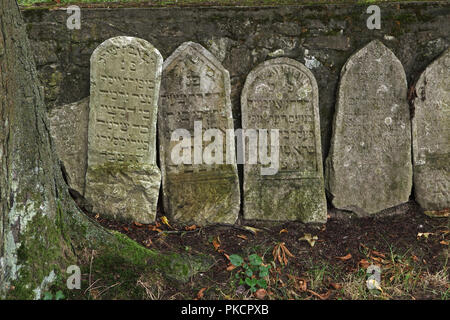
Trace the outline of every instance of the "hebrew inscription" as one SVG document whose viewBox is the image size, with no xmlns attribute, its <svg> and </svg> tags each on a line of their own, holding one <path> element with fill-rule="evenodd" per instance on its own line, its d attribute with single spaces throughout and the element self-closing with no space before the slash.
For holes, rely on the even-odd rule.
<svg viewBox="0 0 450 320">
<path fill-rule="evenodd" d="M 165 62 L 163 68 L 163 77 L 161 88 L 159 119 L 160 160 L 163 177 L 164 207 L 167 214 L 181 223 L 194 223 L 201 225 L 212 223 L 234 223 L 238 216 L 240 205 L 240 197 L 235 155 L 234 144 L 226 151 L 225 143 L 216 151 L 216 155 L 224 160 L 220 163 L 204 161 L 203 152 L 214 143 L 206 138 L 207 129 L 214 129 L 224 134 L 227 129 L 233 129 L 233 124 L 231 111 L 229 74 L 215 57 L 200 45 L 192 42 L 188 42 L 181 45 Z M 194 137 L 187 148 L 192 148 L 192 156 L 181 163 L 174 162 L 172 156 L 178 143 L 171 139 L 173 132 L 178 129 L 185 130 L 190 136 Z M 225 158 L 235 160 L 228 163 Z"/>
<path fill-rule="evenodd" d="M 94 212 L 122 219 L 146 223 L 154 222 L 160 183 L 160 174 L 156 164 L 156 130 L 157 108 L 161 74 L 162 58 L 157 49 L 145 40 L 129 37 L 116 37 L 103 42 L 94 52 L 91 58 L 91 86 L 88 143 L 88 168 L 86 178 L 86 198 L 92 202 Z"/>
<path fill-rule="evenodd" d="M 244 163 L 244 218 L 250 219 L 288 221 L 289 220 L 300 220 L 304 222 L 325 222 L 327 218 L 320 138 L 320 128 L 318 102 L 318 88 L 313 74 L 302 64 L 294 60 L 286 58 L 279 58 L 264 62 L 249 74 L 245 83 L 241 99 L 243 129 L 279 129 L 279 138 L 275 141 L 269 141 L 272 148 L 271 153 L 278 144 L 279 150 L 279 171 L 272 175 L 260 175 L 260 168 L 263 164 L 262 158 L 256 165 Z M 249 145 L 244 152 L 251 149 Z"/>
</svg>

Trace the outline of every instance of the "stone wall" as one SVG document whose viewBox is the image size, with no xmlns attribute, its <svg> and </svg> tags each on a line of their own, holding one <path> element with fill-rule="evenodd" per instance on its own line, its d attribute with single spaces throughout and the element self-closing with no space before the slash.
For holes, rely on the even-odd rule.
<svg viewBox="0 0 450 320">
<path fill-rule="evenodd" d="M 67 13 L 63 10 L 36 9 L 23 11 L 28 25 L 29 36 L 35 51 L 36 62 L 45 91 L 47 106 L 52 119 L 62 110 L 83 104 L 70 104 L 89 96 L 91 57 L 93 51 L 106 39 L 124 35 L 148 40 L 160 51 L 164 59 L 168 58 L 181 43 L 192 41 L 199 43 L 210 51 L 229 72 L 231 80 L 231 105 L 234 128 L 242 128 L 247 118 L 241 115 L 244 83 L 250 72 L 263 62 L 277 61 L 282 58 L 293 63 L 301 62 L 306 72 L 316 79 L 319 94 L 320 136 L 323 151 L 317 153 L 319 157 L 336 159 L 336 150 L 330 149 L 333 119 L 337 111 L 337 92 L 343 80 L 341 71 L 346 61 L 369 43 L 383 49 L 397 61 L 398 68 L 390 67 L 372 57 L 380 69 L 398 69 L 395 75 L 403 75 L 403 79 L 398 84 L 402 88 L 400 96 L 405 97 L 408 89 L 408 99 L 415 98 L 414 85 L 424 69 L 450 46 L 450 2 L 430 2 L 424 3 L 381 4 L 381 30 L 369 30 L 365 23 L 369 16 L 366 12 L 367 5 L 314 5 L 267 7 L 219 7 L 82 9 L 81 30 L 69 30 L 66 26 Z M 373 192 L 389 200 L 390 205 L 384 205 L 374 199 L 374 209 L 369 206 L 363 210 L 378 211 L 407 201 L 411 188 L 411 169 L 409 135 L 409 119 L 407 123 L 407 143 L 404 152 L 408 166 L 404 176 L 409 182 L 401 185 L 401 198 L 392 200 L 390 189 Z M 357 67 L 363 78 L 362 83 L 347 83 L 347 87 L 358 93 L 360 86 L 370 87 L 372 73 Z M 364 208 L 369 194 L 360 186 L 350 184 L 339 178 L 343 185 L 337 189 L 342 191 L 348 186 L 362 195 L 361 203 Z M 412 102 L 408 112 L 408 103 L 404 99 L 405 120 L 414 115 L 414 107 Z M 333 207 L 358 212 L 345 205 L 335 205 L 340 201 L 333 199 Z M 76 180 L 77 172 L 66 172 L 69 180 Z M 333 166 L 328 168 L 327 173 L 334 172 L 338 163 L 333 160 Z M 357 174 L 364 187 L 369 179 Z M 243 180 L 243 167 L 239 166 L 241 189 Z M 364 100 L 367 94 L 363 94 L 359 104 L 372 104 Z M 337 196 L 328 188 L 330 199 Z M 395 87 L 398 81 L 392 78 L 393 82 L 390 86 Z M 396 171 L 391 176 L 399 175 L 401 181 L 403 176 Z M 71 124 L 68 128 L 75 130 L 76 124 Z M 376 92 L 372 99 L 381 99 Z M 67 123 L 71 119 L 58 119 Z M 383 79 L 378 79 L 383 87 Z M 348 178 L 353 174 L 343 174 Z"/>
<path fill-rule="evenodd" d="M 235 129 L 241 127 L 240 97 L 246 77 L 250 71 L 262 62 L 273 57 L 290 57 L 306 65 L 314 75 L 318 83 L 322 146 L 324 159 L 329 151 L 336 94 L 340 71 L 349 56 L 375 38 L 379 39 L 394 52 L 404 66 L 409 87 L 416 81 L 423 70 L 450 45 L 450 2 L 437 2 L 381 3 L 381 30 L 369 30 L 366 26 L 366 21 L 369 16 L 366 12 L 367 4 L 355 5 L 311 5 L 268 7 L 232 7 L 132 8 L 97 9 L 81 8 L 81 30 L 68 30 L 66 26 L 67 14 L 65 10 L 36 9 L 24 9 L 23 14 L 28 26 L 28 34 L 35 52 L 41 79 L 45 88 L 47 107 L 51 109 L 57 106 L 77 101 L 89 95 L 89 77 L 90 57 L 96 47 L 106 39 L 122 35 L 132 36 L 148 40 L 159 50 L 165 60 L 181 43 L 188 41 L 198 42 L 213 53 L 231 74 L 231 97 Z"/>
</svg>

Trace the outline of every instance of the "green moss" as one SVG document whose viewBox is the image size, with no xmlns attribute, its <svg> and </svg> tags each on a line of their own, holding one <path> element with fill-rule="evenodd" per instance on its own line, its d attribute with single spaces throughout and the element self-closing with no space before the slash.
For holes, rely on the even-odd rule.
<svg viewBox="0 0 450 320">
<path fill-rule="evenodd" d="M 106 175 L 112 175 L 114 176 L 119 173 L 124 172 L 130 172 L 140 170 L 142 169 L 142 164 L 137 164 L 132 158 L 128 161 L 120 162 L 107 162 L 103 164 L 89 167 L 89 173 L 93 179 L 100 179 Z"/>
<path fill-rule="evenodd" d="M 433 0 L 393 0 L 389 1 L 383 0 L 306 0 L 237 0 L 233 1 L 225 0 L 156 0 L 123 0 L 119 2 L 112 0 L 61 0 L 61 5 L 65 5 L 69 3 L 84 4 L 94 3 L 99 4 L 104 3 L 109 4 L 112 2 L 116 5 L 122 7 L 137 5 L 139 5 L 145 2 L 147 6 L 153 7 L 176 6 L 257 6 L 266 6 L 289 5 L 305 5 L 328 4 L 371 4 L 391 2 L 407 2 L 411 1 L 420 2 L 428 2 Z M 18 3 L 28 9 L 35 3 L 48 3 L 48 6 L 54 7 L 54 0 L 18 0 Z"/>
<path fill-rule="evenodd" d="M 402 13 L 404 14 L 400 14 L 393 16 L 393 20 L 400 22 L 400 24 L 407 24 L 417 22 L 417 17 L 415 14 L 409 13 Z"/>
<path fill-rule="evenodd" d="M 46 216 L 41 214 L 36 214 L 27 226 L 27 231 L 21 233 L 19 240 L 20 246 L 17 252 L 17 264 L 20 268 L 18 272 L 18 279 L 11 283 L 13 289 L 7 295 L 7 299 L 34 299 L 36 295 L 33 290 L 41 290 L 42 281 L 53 272 L 56 275 L 61 274 L 61 270 L 65 269 L 69 265 L 75 262 L 74 258 L 69 254 L 65 254 L 68 250 L 68 244 L 63 241 L 60 231 L 58 227 L 59 221 L 55 224 L 53 220 Z"/>
<path fill-rule="evenodd" d="M 232 165 L 220 165 L 220 168 L 215 171 L 199 173 L 198 180 L 191 181 L 186 173 L 182 173 L 170 174 L 168 178 L 167 194 L 170 194 L 169 203 L 173 212 L 182 211 L 177 218 L 179 222 L 187 224 L 191 223 L 195 223 L 200 225 L 213 222 L 218 223 L 234 223 L 237 217 L 232 213 L 236 211 L 236 206 L 239 200 L 238 187 L 238 178 Z"/>
<path fill-rule="evenodd" d="M 121 257 L 125 260 L 132 264 L 141 266 L 146 265 L 149 258 L 158 256 L 158 253 L 154 251 L 145 248 L 129 238 L 127 236 L 115 231 L 112 232 L 118 241 L 118 245 L 111 252 L 107 252 L 105 256 L 111 254 L 117 257 Z"/>
<path fill-rule="evenodd" d="M 305 223 L 322 222 L 326 222 L 326 203 L 322 179 L 304 179 L 276 180 L 268 179 L 266 180 L 257 180 L 249 181 L 245 191 L 245 198 L 244 202 L 250 204 L 248 209 L 246 209 L 246 219 L 258 219 L 270 221 L 301 221 Z"/>
<path fill-rule="evenodd" d="M 206 271 L 212 265 L 212 261 L 208 256 L 200 255 L 196 256 L 182 255 L 175 253 L 160 253 L 146 248 L 137 243 L 121 233 L 113 231 L 113 233 L 118 241 L 116 247 L 105 247 L 104 251 L 97 260 L 97 265 L 106 272 L 110 268 L 117 265 L 124 266 L 129 266 L 135 269 L 139 269 L 142 273 L 150 270 L 157 271 L 169 280 L 185 283 L 195 274 L 202 271 Z"/>
</svg>

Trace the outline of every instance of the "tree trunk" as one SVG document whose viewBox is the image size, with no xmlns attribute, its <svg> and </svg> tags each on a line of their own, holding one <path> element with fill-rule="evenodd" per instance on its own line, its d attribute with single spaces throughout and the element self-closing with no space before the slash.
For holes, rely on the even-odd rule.
<svg viewBox="0 0 450 320">
<path fill-rule="evenodd" d="M 24 23 L 15 0 L 0 0 L 0 170 L 0 271 L 0 291 L 2 296 L 15 296 L 25 298 L 40 298 L 40 293 L 45 285 L 53 280 L 56 270 L 61 269 L 76 258 L 76 246 L 72 243 L 82 244 L 83 231 L 74 229 L 75 226 L 84 227 L 84 231 L 95 230 L 96 236 L 86 240 L 94 241 L 97 236 L 112 237 L 111 234 L 92 224 L 85 216 L 80 214 L 69 195 L 51 142 L 42 91 L 38 81 L 37 74 L 29 42 L 27 38 Z"/>
<path fill-rule="evenodd" d="M 59 276 L 63 276 L 67 267 L 76 263 L 78 254 L 85 248 L 95 248 L 97 252 L 118 256 L 133 263 L 146 264 L 149 257 L 166 257 L 157 261 L 166 271 L 172 268 L 175 273 L 186 268 L 179 266 L 184 262 L 174 263 L 174 255 L 163 256 L 138 245 L 121 234 L 106 230 L 80 212 L 68 193 L 50 136 L 42 90 L 39 84 L 35 65 L 21 14 L 15 0 L 0 0 L 0 250 L 0 298 L 40 299 L 43 290 Z M 191 274 L 189 269 L 185 276 Z"/>
</svg>

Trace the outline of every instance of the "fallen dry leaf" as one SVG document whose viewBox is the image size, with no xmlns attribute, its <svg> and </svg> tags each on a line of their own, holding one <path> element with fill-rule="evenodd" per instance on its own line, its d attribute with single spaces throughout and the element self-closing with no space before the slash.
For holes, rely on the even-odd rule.
<svg viewBox="0 0 450 320">
<path fill-rule="evenodd" d="M 161 219 L 162 223 L 166 225 L 170 228 L 173 229 L 171 225 L 170 226 L 169 221 L 167 217 L 166 216 L 162 216 Z"/>
<path fill-rule="evenodd" d="M 450 217 L 450 208 L 448 208 L 438 211 L 424 211 L 425 214 L 430 217 Z"/>
<path fill-rule="evenodd" d="M 386 264 L 385 263 L 387 262 L 381 258 L 377 257 L 371 256 L 371 259 L 380 263 Z"/>
<path fill-rule="evenodd" d="M 255 297 L 258 299 L 264 299 L 264 297 L 265 297 L 267 293 L 265 289 L 261 288 L 262 289 L 258 289 L 255 293 Z"/>
<path fill-rule="evenodd" d="M 282 233 L 288 233 L 288 230 L 287 229 L 283 229 L 282 230 L 281 229 L 279 233 L 281 234 Z"/>
<path fill-rule="evenodd" d="M 212 241 L 212 243 L 216 251 L 218 251 L 219 248 L 221 243 L 220 244 L 220 239 L 221 238 L 217 237 Z"/>
<path fill-rule="evenodd" d="M 335 257 L 338 259 L 342 261 L 346 261 L 352 258 L 352 256 L 349 252 L 347 255 L 340 257 Z"/>
<path fill-rule="evenodd" d="M 431 235 L 433 235 L 433 233 L 427 232 L 425 233 L 418 233 L 417 236 L 418 238 L 422 237 L 427 238 Z"/>
<path fill-rule="evenodd" d="M 311 245 L 309 246 L 314 247 L 315 243 L 318 239 L 318 237 L 316 236 L 312 236 L 311 234 L 307 233 L 305 233 L 304 236 L 298 239 L 300 241 L 306 241 Z"/>
<path fill-rule="evenodd" d="M 240 234 L 238 235 L 237 236 L 237 237 L 243 239 L 243 240 L 247 240 L 248 239 L 247 236 Z"/>
<path fill-rule="evenodd" d="M 158 225 L 152 226 L 154 225 L 149 225 L 148 228 L 152 231 L 156 231 L 160 233 L 162 232 L 162 230 L 158 228 Z"/>
<path fill-rule="evenodd" d="M 331 291 L 327 291 L 326 293 L 321 295 L 309 289 L 306 291 L 312 294 L 322 300 L 327 300 L 330 295 Z"/>
<path fill-rule="evenodd" d="M 197 229 L 197 226 L 196 225 L 192 225 L 190 226 L 186 226 L 185 229 L 187 231 L 192 231 Z"/>
<path fill-rule="evenodd" d="M 439 244 L 446 245 L 447 245 L 448 247 L 449 243 L 448 241 L 443 240 L 439 242 L 441 243 Z"/>
<path fill-rule="evenodd" d="M 363 260 L 360 260 L 358 264 L 361 268 L 366 269 L 371 265 L 366 259 L 361 259 Z"/>
<path fill-rule="evenodd" d="M 226 269 L 227 271 L 231 271 L 235 269 L 237 267 L 232 264 L 229 264 Z"/>
<path fill-rule="evenodd" d="M 204 296 L 204 291 L 208 288 L 202 288 L 202 290 L 201 288 L 197 294 L 197 299 L 202 299 Z"/>
<path fill-rule="evenodd" d="M 283 242 L 275 245 L 272 253 L 274 258 L 274 261 L 278 260 L 281 265 L 287 265 L 288 261 L 288 258 L 286 257 L 294 257 L 294 256 L 287 248 L 284 242 Z"/>
<path fill-rule="evenodd" d="M 138 222 L 133 222 L 134 225 L 140 227 L 141 227 L 143 226 L 144 225 Z"/>
<path fill-rule="evenodd" d="M 259 229 L 253 227 L 247 226 L 243 226 L 243 228 L 255 235 L 258 234 L 256 233 L 261 231 L 263 230 Z"/>
<path fill-rule="evenodd" d="M 379 257 L 384 258 L 386 258 L 386 255 L 380 252 L 374 250 L 370 252 L 372 253 L 372 254 Z"/>
<path fill-rule="evenodd" d="M 338 290 L 342 288 L 342 285 L 340 284 L 331 282 L 330 285 L 330 286 L 336 290 Z"/>
</svg>

